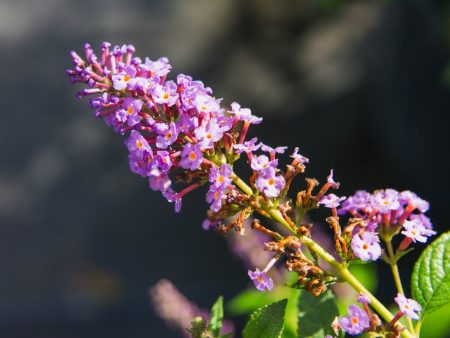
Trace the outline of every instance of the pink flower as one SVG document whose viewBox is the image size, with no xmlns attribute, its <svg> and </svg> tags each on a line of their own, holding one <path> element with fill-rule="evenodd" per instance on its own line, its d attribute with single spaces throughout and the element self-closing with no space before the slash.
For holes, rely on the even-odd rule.
<svg viewBox="0 0 450 338">
<path fill-rule="evenodd" d="M 379 239 L 377 234 L 373 232 L 365 231 L 361 235 L 355 234 L 352 239 L 351 244 L 352 249 L 356 257 L 357 257 L 364 261 L 374 261 L 378 259 L 381 255 L 381 248 L 379 244 Z"/>
<path fill-rule="evenodd" d="M 238 120 L 246 121 L 250 123 L 251 124 L 257 124 L 261 123 L 262 119 L 262 118 L 255 116 L 251 114 L 251 110 L 247 108 L 241 108 L 241 107 L 238 103 L 234 102 L 231 105 L 232 110 L 228 113 L 232 114 L 237 117 Z"/>
<path fill-rule="evenodd" d="M 225 196 L 224 192 L 224 188 L 218 187 L 212 184 L 207 194 L 206 199 L 209 204 L 210 202 L 210 209 L 215 212 L 217 212 L 221 209 L 222 205 L 222 200 Z"/>
<path fill-rule="evenodd" d="M 156 141 L 156 146 L 160 148 L 164 149 L 168 147 L 175 142 L 178 136 L 178 131 L 174 122 L 170 122 L 169 125 L 162 123 L 155 124 L 155 128 L 158 135 Z"/>
<path fill-rule="evenodd" d="M 257 138 L 255 137 L 250 140 L 245 142 L 242 144 L 236 144 L 232 147 L 235 149 L 236 153 L 240 154 L 244 152 L 252 152 L 258 150 L 261 146 L 260 144 L 256 144 L 257 140 Z"/>
<path fill-rule="evenodd" d="M 395 301 L 399 307 L 400 311 L 406 316 L 411 319 L 417 320 L 421 318 L 420 317 L 418 313 L 421 311 L 421 307 L 415 300 L 406 298 L 403 294 L 398 293 L 397 298 L 396 296 Z"/>
<path fill-rule="evenodd" d="M 169 107 L 174 105 L 177 101 L 178 100 L 177 85 L 172 81 L 168 81 L 163 85 L 165 86 L 160 85 L 156 85 L 152 92 L 152 96 L 155 102 L 159 104 L 165 104 L 169 106 Z"/>
<path fill-rule="evenodd" d="M 339 197 L 334 194 L 331 193 L 322 197 L 318 203 L 323 205 L 328 208 L 336 208 L 341 204 L 339 203 L 346 199 L 346 197 Z"/>
<path fill-rule="evenodd" d="M 371 201 L 372 207 L 378 210 L 382 213 L 387 213 L 391 210 L 397 210 L 400 206 L 399 199 L 398 201 L 399 194 L 396 190 L 392 189 L 387 189 L 385 190 L 379 190 L 375 191 L 372 197 Z"/>
<path fill-rule="evenodd" d="M 270 161 L 269 162 L 269 158 L 265 155 L 258 155 L 260 156 L 256 156 L 252 157 L 251 162 L 251 168 L 256 171 L 259 172 L 270 166 L 274 168 L 276 168 L 278 164 L 278 160 L 277 159 Z"/>
<path fill-rule="evenodd" d="M 138 114 L 142 108 L 144 102 L 139 99 L 129 98 L 125 98 L 122 104 L 122 106 L 124 109 L 126 113 L 127 124 L 130 126 L 134 126 L 140 122 L 141 118 Z"/>
<path fill-rule="evenodd" d="M 417 196 L 418 195 L 413 192 L 409 191 L 404 191 L 400 193 L 399 198 L 400 202 L 401 202 L 405 204 L 413 206 L 413 207 L 418 209 L 419 211 L 423 213 L 429 210 L 429 202 Z"/>
<path fill-rule="evenodd" d="M 223 133 L 220 127 L 213 118 L 211 121 L 205 122 L 195 130 L 195 137 L 199 140 L 199 144 L 202 149 L 209 149 L 213 148 L 215 142 L 219 141 L 223 137 Z"/>
<path fill-rule="evenodd" d="M 335 182 L 333 177 L 334 171 L 332 168 L 330 171 L 330 173 L 327 177 L 327 183 L 331 185 L 332 188 L 337 189 L 339 188 L 340 184 L 339 182 Z"/>
<path fill-rule="evenodd" d="M 412 239 L 413 243 L 414 242 L 418 241 L 424 243 L 427 241 L 427 237 L 431 236 L 436 234 L 436 232 L 429 228 L 426 228 L 422 222 L 417 219 L 412 219 L 414 220 L 406 220 L 403 225 L 403 226 L 405 230 L 401 233 L 408 237 Z"/>
<path fill-rule="evenodd" d="M 181 159 L 179 163 L 182 168 L 186 169 L 195 170 L 199 168 L 201 164 L 203 159 L 203 155 L 200 149 L 199 145 L 195 144 L 187 143 L 184 147 L 181 153 Z"/>
<path fill-rule="evenodd" d="M 301 164 L 305 164 L 309 162 L 309 159 L 298 153 L 299 149 L 300 148 L 296 147 L 295 146 L 294 151 L 290 157 L 295 159 L 299 161 Z"/>
<path fill-rule="evenodd" d="M 368 294 L 362 293 L 360 292 L 357 297 L 357 301 L 360 303 L 365 304 L 370 304 L 370 298 L 366 295 Z"/>
<path fill-rule="evenodd" d="M 271 147 L 267 145 L 260 142 L 261 148 L 261 150 L 270 153 L 276 153 L 280 154 L 284 153 L 287 148 L 286 146 L 281 146 L 274 148 Z"/>
<path fill-rule="evenodd" d="M 366 329 L 370 327 L 370 321 L 368 316 L 366 312 L 355 305 L 350 305 L 348 309 L 349 316 L 342 316 L 339 321 L 340 327 L 347 333 L 351 335 L 357 335 L 362 333 Z"/>
<path fill-rule="evenodd" d="M 264 271 L 260 271 L 257 267 L 255 271 L 248 270 L 248 274 L 250 278 L 253 282 L 257 290 L 264 291 L 266 290 L 271 291 L 273 288 L 273 280 L 269 277 L 267 275 Z"/>
<path fill-rule="evenodd" d="M 258 176 L 256 180 L 256 186 L 260 192 L 264 193 L 265 197 L 278 197 L 285 185 L 285 181 L 284 177 L 276 174 L 276 170 L 272 166 L 268 166 L 268 167 L 261 171 Z"/>
<path fill-rule="evenodd" d="M 209 177 L 209 181 L 218 189 L 225 189 L 230 185 L 232 181 L 230 177 L 230 176 L 232 172 L 231 166 L 227 164 L 222 164 L 220 170 L 216 167 L 211 168 Z"/>
<path fill-rule="evenodd" d="M 147 153 L 151 155 L 152 154 L 152 150 L 145 138 L 137 131 L 133 130 L 130 134 L 126 141 L 126 144 L 128 148 L 129 152 L 138 158 L 141 158 Z"/>
</svg>

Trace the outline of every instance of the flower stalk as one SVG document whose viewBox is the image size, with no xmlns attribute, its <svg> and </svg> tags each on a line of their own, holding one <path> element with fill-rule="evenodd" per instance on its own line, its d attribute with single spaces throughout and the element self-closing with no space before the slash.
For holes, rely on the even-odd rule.
<svg viewBox="0 0 450 338">
<path fill-rule="evenodd" d="M 73 83 L 84 83 L 88 87 L 78 92 L 77 97 L 89 97 L 89 103 L 95 115 L 120 134 L 127 135 L 125 143 L 128 149 L 130 170 L 148 180 L 150 188 L 161 193 L 166 200 L 174 204 L 176 213 L 181 210 L 183 198 L 197 188 L 208 184 L 206 199 L 210 206 L 202 228 L 226 232 L 233 229 L 240 235 L 245 236 L 243 222 L 255 212 L 284 226 L 289 234 L 285 236 L 270 230 L 254 219 L 252 229 L 268 235 L 272 240 L 264 243 L 264 248 L 272 257 L 265 270 L 249 271 L 249 276 L 260 291 L 273 289 L 273 281 L 267 274 L 274 264 L 283 264 L 286 270 L 297 273 L 296 287 L 304 288 L 316 297 L 321 294 L 340 277 L 357 291 L 367 296 L 363 303 L 366 311 L 368 302 L 387 323 L 382 325 L 377 315 L 372 316 L 355 305 L 349 307 L 349 317 L 342 316 L 337 327 L 350 334 L 370 333 L 414 337 L 411 319 L 419 319 L 420 306 L 414 300 L 405 298 L 397 264 L 398 258 L 406 253 L 409 245 L 416 241 L 424 243 L 434 233 L 430 219 L 424 215 L 430 204 L 410 191 L 399 192 L 393 189 L 376 190 L 372 194 L 365 191 L 358 191 L 348 198 L 329 193 L 329 189 L 339 189 L 339 183 L 333 180 L 333 169 L 315 196 L 312 191 L 320 184 L 315 178 L 306 178 L 307 187 L 292 200 L 288 194 L 292 182 L 298 174 L 304 173 L 309 159 L 298 153 L 297 147 L 290 156 L 293 160 L 284 169 L 279 167 L 278 154 L 283 154 L 288 147 L 280 146 L 275 148 L 253 139 L 245 141 L 250 125 L 261 123 L 262 119 L 234 101 L 227 110 L 221 106 L 222 99 L 215 99 L 212 89 L 184 74 L 179 74 L 175 81 L 166 79 L 172 67 L 165 57 L 154 61 L 133 56 L 135 49 L 131 45 L 113 46 L 105 41 L 101 46 L 102 54 L 98 58 L 89 44 L 84 45 L 85 60 L 75 52 L 71 52 L 74 68 L 66 71 Z M 399 294 L 395 300 L 408 321 L 408 331 L 394 320 L 395 316 L 361 284 L 348 269 L 349 264 L 356 261 L 376 261 L 381 257 L 390 265 Z M 311 224 L 304 224 L 303 219 L 306 212 L 319 207 L 329 208 L 331 215 L 326 220 L 333 232 L 337 259 L 311 238 Z M 244 154 L 252 171 L 248 184 L 233 171 L 233 165 Z M 405 236 L 395 254 L 390 240 L 400 233 Z M 319 263 L 319 257 L 335 270 L 336 276 L 322 269 Z M 309 248 L 312 258 L 302 253 L 302 244 Z M 382 255 L 381 238 L 385 241 L 387 252 Z M 342 214 L 348 216 L 346 225 L 341 218 Z M 416 332 L 421 328 L 418 322 Z"/>
</svg>

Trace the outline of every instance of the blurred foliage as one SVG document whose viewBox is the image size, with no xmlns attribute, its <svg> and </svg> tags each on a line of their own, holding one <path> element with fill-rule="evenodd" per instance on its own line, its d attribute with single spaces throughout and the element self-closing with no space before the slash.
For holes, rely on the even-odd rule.
<svg viewBox="0 0 450 338">
<path fill-rule="evenodd" d="M 450 337 L 450 323 L 449 318 L 450 308 L 450 304 L 449 304 L 430 314 L 425 317 L 422 325 L 420 338 L 424 338 L 449 337 Z"/>
<path fill-rule="evenodd" d="M 378 278 L 376 268 L 374 264 L 362 264 L 358 265 L 352 265 L 349 269 L 354 276 L 366 287 L 369 292 L 374 293 L 376 292 L 378 284 Z"/>
</svg>

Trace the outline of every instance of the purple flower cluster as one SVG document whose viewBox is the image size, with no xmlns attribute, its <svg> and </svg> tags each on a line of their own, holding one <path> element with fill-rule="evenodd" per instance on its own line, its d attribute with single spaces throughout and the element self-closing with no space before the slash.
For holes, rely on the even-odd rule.
<svg viewBox="0 0 450 338">
<path fill-rule="evenodd" d="M 286 147 L 271 148 L 255 139 L 244 141 L 250 124 L 259 124 L 263 119 L 252 114 L 250 109 L 242 107 L 235 101 L 228 110 L 221 107 L 221 100 L 214 97 L 212 91 L 201 82 L 183 74 L 178 75 L 175 81 L 166 79 L 172 67 L 166 57 L 153 61 L 148 58 L 144 60 L 134 55 L 135 49 L 132 45 L 113 46 L 105 41 L 101 46 L 101 54 L 97 56 L 89 44 L 84 45 L 84 58 L 72 50 L 71 55 L 74 67 L 66 71 L 72 83 L 84 83 L 89 87 L 77 93 L 77 97 L 90 96 L 89 104 L 94 110 L 94 116 L 102 119 L 117 132 L 121 134 L 129 133 L 126 142 L 129 152 L 129 162 L 131 171 L 149 180 L 149 185 L 153 190 L 160 191 L 167 200 L 175 203 L 176 211 L 180 210 L 182 196 L 210 180 L 210 185 L 207 198 L 213 212 L 218 212 L 223 206 L 222 202 L 226 195 L 236 189 L 232 184 L 232 161 L 224 162 L 223 154 L 232 154 L 238 159 L 239 154 L 246 153 L 256 174 L 256 187 L 266 198 L 277 198 L 285 185 L 285 180 L 277 166 L 276 154 L 283 153 Z M 174 175 L 184 174 L 185 179 L 181 182 L 192 184 L 180 192 L 175 192 L 172 181 Z M 269 155 L 254 156 L 253 152 L 259 149 Z M 293 156 L 300 158 L 304 162 L 308 161 L 296 152 Z M 197 179 L 192 185 L 193 178 Z"/>
<path fill-rule="evenodd" d="M 352 249 L 355 255 L 362 260 L 366 261 L 378 259 L 381 255 L 381 248 L 379 244 L 378 232 L 393 229 L 402 229 L 401 233 L 406 236 L 400 247 L 404 251 L 411 241 L 426 242 L 428 237 L 437 233 L 432 230 L 432 225 L 428 217 L 423 214 L 429 209 L 429 203 L 410 191 L 399 192 L 393 189 L 376 190 L 371 194 L 363 190 L 358 191 L 343 202 L 338 214 L 342 215 L 346 214 L 363 219 L 367 225 L 364 229 L 360 228 L 354 229 L 351 244 Z"/>
</svg>

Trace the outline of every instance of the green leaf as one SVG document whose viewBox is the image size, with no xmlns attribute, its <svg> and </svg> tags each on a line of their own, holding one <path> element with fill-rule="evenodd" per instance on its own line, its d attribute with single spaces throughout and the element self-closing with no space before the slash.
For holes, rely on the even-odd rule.
<svg viewBox="0 0 450 338">
<path fill-rule="evenodd" d="M 427 314 L 439 309 L 450 302 L 450 231 L 443 234 L 425 249 L 414 266 L 411 283 L 412 294 L 414 299 L 418 301 L 422 307 L 422 318 Z"/>
<path fill-rule="evenodd" d="M 331 324 L 335 317 L 339 315 L 338 310 L 333 293 L 329 291 L 317 297 L 313 296 L 308 292 L 303 291 L 300 296 L 298 306 L 299 306 L 298 329 L 298 338 L 322 338 L 328 334 L 334 336 L 334 333 L 331 327 Z"/>
<path fill-rule="evenodd" d="M 220 337 L 220 332 L 222 327 L 223 313 L 223 298 L 221 295 L 216 301 L 212 307 L 211 312 L 210 325 L 209 323 L 208 329 L 210 330 L 214 337 Z"/>
<path fill-rule="evenodd" d="M 287 303 L 287 299 L 280 300 L 281 301 L 267 305 L 253 312 L 243 331 L 243 338 L 277 338 L 282 336 L 285 311 Z"/>
</svg>

